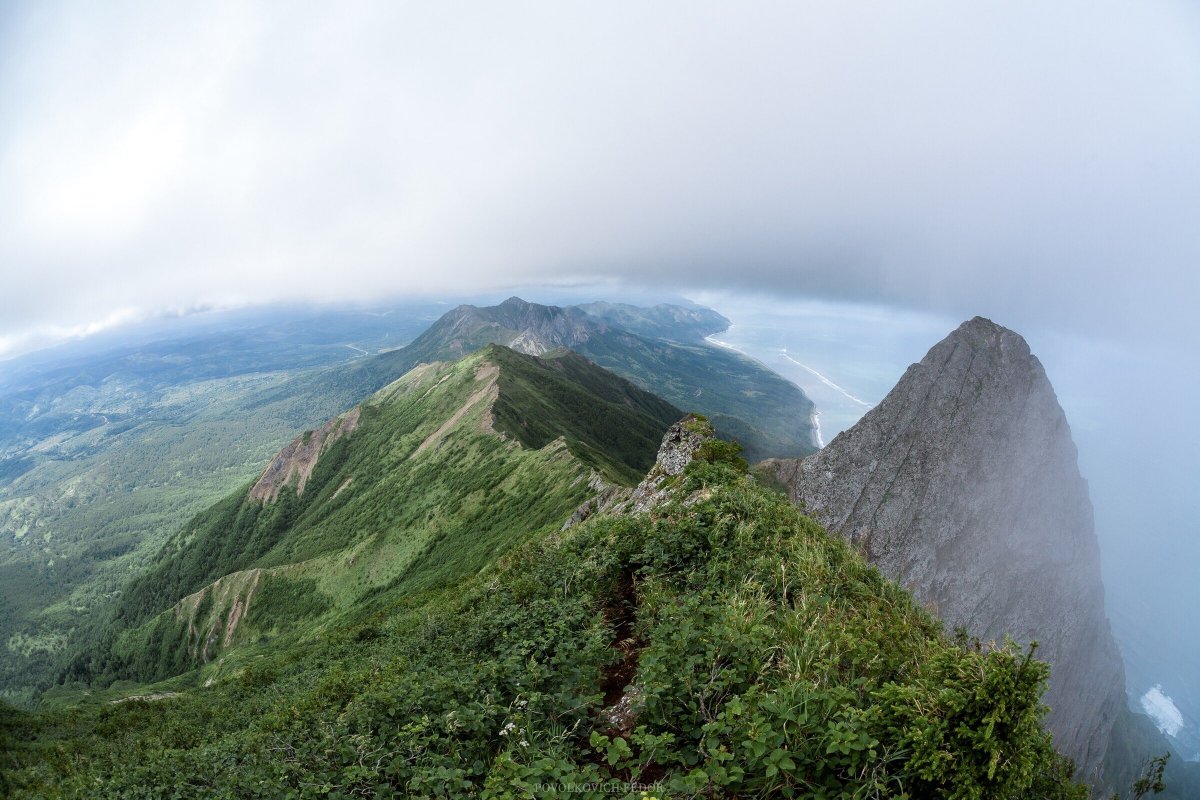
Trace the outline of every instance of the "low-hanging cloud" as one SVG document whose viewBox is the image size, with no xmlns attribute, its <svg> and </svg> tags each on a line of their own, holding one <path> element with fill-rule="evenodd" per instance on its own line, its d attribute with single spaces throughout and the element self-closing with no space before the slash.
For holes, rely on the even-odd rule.
<svg viewBox="0 0 1200 800">
<path fill-rule="evenodd" d="M 614 279 L 875 301 L 1088 331 L 1182 333 L 1197 297 L 1200 248 L 1200 12 L 1194 4 L 1141 2 L 916 3 L 394 4 L 26 4 L 0 13 L 0 338 L 94 323 L 126 310 L 294 299 L 354 299 L 401 293 L 481 290 L 518 283 Z"/>
</svg>

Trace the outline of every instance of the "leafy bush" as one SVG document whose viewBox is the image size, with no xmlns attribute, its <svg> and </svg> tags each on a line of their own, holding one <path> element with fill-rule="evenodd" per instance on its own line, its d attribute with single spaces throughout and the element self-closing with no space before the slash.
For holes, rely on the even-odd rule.
<svg viewBox="0 0 1200 800">
<path fill-rule="evenodd" d="M 271 576 L 265 578 L 263 584 L 255 594 L 246 618 L 246 623 L 260 629 L 268 629 L 277 625 L 289 626 L 295 622 L 320 615 L 332 607 L 331 598 L 319 590 L 315 580 L 302 578 L 287 578 Z"/>
<path fill-rule="evenodd" d="M 596 516 L 566 532 L 537 536 L 477 577 L 421 594 L 395 590 L 377 596 L 370 612 L 346 621 L 340 631 L 262 656 L 242 677 L 155 703 L 131 703 L 48 714 L 14 754 L 14 796 L 123 797 L 195 796 L 324 797 L 527 797 L 554 793 L 544 787 L 596 787 L 652 783 L 655 796 L 1054 798 L 1084 798 L 1040 725 L 1046 666 L 1011 648 L 980 649 L 947 639 L 938 622 L 845 545 L 743 473 L 717 447 L 678 483 L 672 501 L 648 516 Z M 631 714 L 619 719 L 605 687 L 627 673 L 625 702 Z M 614 796 L 596 788 L 581 797 Z"/>
<path fill-rule="evenodd" d="M 747 461 L 739 455 L 743 450 L 740 444 L 719 439 L 708 439 L 701 446 L 695 454 L 695 460 L 710 463 L 723 463 L 731 465 L 740 472 L 746 472 L 750 469 Z"/>
</svg>

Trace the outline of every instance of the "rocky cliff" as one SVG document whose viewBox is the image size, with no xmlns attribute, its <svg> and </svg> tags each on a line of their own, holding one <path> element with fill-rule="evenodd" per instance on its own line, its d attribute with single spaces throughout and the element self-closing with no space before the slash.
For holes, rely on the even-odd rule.
<svg viewBox="0 0 1200 800">
<path fill-rule="evenodd" d="M 704 443 L 715 437 L 715 430 L 706 418 L 691 414 L 669 428 L 663 438 L 654 465 L 644 479 L 633 489 L 607 483 L 600 475 L 594 475 L 588 486 L 594 495 L 583 503 L 563 525 L 561 530 L 566 530 L 598 513 L 642 513 L 653 509 L 665 501 L 671 490 L 671 479 L 681 475 Z"/>
<path fill-rule="evenodd" d="M 1097 784 L 1113 725 L 1125 703 L 1123 667 L 1105 615 L 1098 548 L 1086 482 L 1081 476 L 1067 421 L 1040 363 L 1018 334 L 979 317 L 963 324 L 909 369 L 888 397 L 820 452 L 802 460 L 772 460 L 764 463 L 811 516 L 857 545 L 884 573 L 905 585 L 953 629 L 961 627 L 986 642 L 1011 636 L 1020 643 L 1039 642 L 1037 656 L 1053 665 L 1046 701 L 1051 709 L 1047 722 L 1058 749 L 1076 760 L 1079 778 Z"/>
<path fill-rule="evenodd" d="M 250 491 L 249 496 L 264 503 L 274 502 L 283 488 L 291 484 L 296 490 L 297 495 L 302 495 L 305 487 L 319 458 L 326 448 L 339 439 L 357 429 L 360 419 L 360 409 L 356 407 L 347 413 L 331 419 L 318 429 L 301 435 L 278 453 L 261 475 Z"/>
</svg>

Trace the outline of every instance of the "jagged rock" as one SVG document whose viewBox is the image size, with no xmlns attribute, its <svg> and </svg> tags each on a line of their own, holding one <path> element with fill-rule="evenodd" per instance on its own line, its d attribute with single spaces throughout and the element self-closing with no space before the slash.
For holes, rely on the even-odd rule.
<svg viewBox="0 0 1200 800">
<path fill-rule="evenodd" d="M 630 488 L 607 483 L 598 473 L 593 473 L 588 485 L 589 490 L 595 492 L 594 496 L 583 502 L 563 525 L 561 530 L 566 530 L 589 518 L 598 512 L 606 511 L 627 501 L 632 493 Z"/>
<path fill-rule="evenodd" d="M 334 442 L 357 429 L 360 419 L 360 408 L 356 407 L 350 411 L 332 419 L 316 430 L 298 437 L 277 454 L 251 489 L 249 496 L 266 504 L 274 502 L 284 486 L 294 486 L 297 495 L 302 495 L 305 487 L 320 456 Z"/>
<path fill-rule="evenodd" d="M 1038 656 L 1053 665 L 1046 702 L 1051 708 L 1047 721 L 1058 749 L 1076 760 L 1079 778 L 1097 785 L 1114 722 L 1125 704 L 1123 666 L 1106 617 L 1092 509 L 1067 422 L 1041 365 L 1018 334 L 978 317 L 961 326 L 908 370 L 889 396 L 823 450 L 803 460 L 773 460 L 763 463 L 788 489 L 790 496 L 826 527 L 846 537 L 887 575 L 906 586 L 953 629 L 960 627 L 986 642 L 1010 635 L 1019 643 L 1039 642 Z"/>
<path fill-rule="evenodd" d="M 712 425 L 703 418 L 696 415 L 689 415 L 668 429 L 663 438 L 654 464 L 644 480 L 633 490 L 605 483 L 599 476 L 594 476 L 588 487 L 598 494 L 583 503 L 561 527 L 565 530 L 598 513 L 621 510 L 631 513 L 639 513 L 651 510 L 666 499 L 670 488 L 665 485 L 669 479 L 682 473 L 703 443 L 715 435 Z"/>
<path fill-rule="evenodd" d="M 704 442 L 714 436 L 713 428 L 707 421 L 694 415 L 690 415 L 669 428 L 663 439 L 654 465 L 645 478 L 634 491 L 630 499 L 630 510 L 635 513 L 645 512 L 662 503 L 670 489 L 665 485 L 670 478 L 680 475 L 691 461 L 697 451 Z"/>
</svg>

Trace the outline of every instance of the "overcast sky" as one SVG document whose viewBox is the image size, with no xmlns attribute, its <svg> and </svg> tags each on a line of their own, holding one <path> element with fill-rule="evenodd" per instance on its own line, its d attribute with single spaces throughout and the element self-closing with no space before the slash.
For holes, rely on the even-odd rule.
<svg viewBox="0 0 1200 800">
<path fill-rule="evenodd" d="M 158 310 L 270 300 L 371 298 L 413 292 L 443 294 L 547 281 L 656 280 L 671 288 L 730 288 L 909 305 L 964 317 L 983 312 L 1013 325 L 1050 323 L 1081 332 L 1189 336 L 1200 288 L 1200 5 L 1194 2 L 694 3 L 56 3 L 0 3 L 0 354 Z"/>
</svg>

